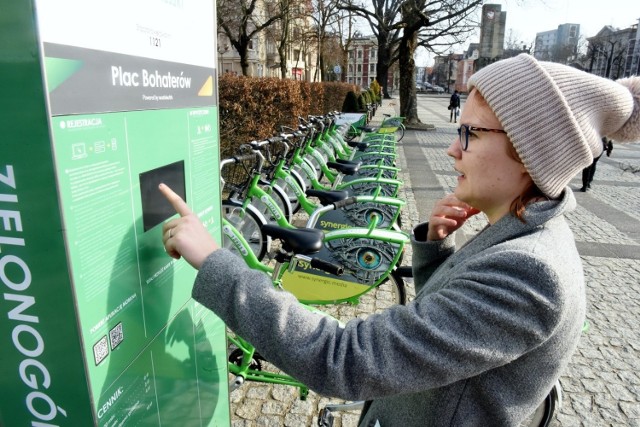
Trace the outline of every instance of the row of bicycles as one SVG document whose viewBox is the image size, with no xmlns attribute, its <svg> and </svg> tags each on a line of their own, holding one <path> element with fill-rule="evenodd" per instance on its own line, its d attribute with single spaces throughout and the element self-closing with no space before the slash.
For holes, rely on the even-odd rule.
<svg viewBox="0 0 640 427">
<path fill-rule="evenodd" d="M 376 129 L 358 125 L 357 117 L 336 113 L 324 115 L 299 118 L 298 128 L 282 127 L 281 133 L 265 140 L 252 141 L 239 147 L 234 155 L 221 161 L 223 224 L 223 246 L 241 256 L 250 267 L 269 274 L 275 286 L 290 292 L 311 310 L 316 311 L 321 305 L 357 304 L 364 295 L 381 288 L 390 293 L 394 303 L 405 304 L 406 296 L 404 278 L 411 270 L 399 268 L 409 236 L 401 228 L 401 210 L 405 203 L 397 196 L 403 184 L 398 178 L 396 145 L 405 133 L 401 117 L 386 117 Z M 298 386 L 301 398 L 307 397 L 308 388 L 285 374 L 263 370 L 263 360 L 250 343 L 236 335 L 230 334 L 228 338 L 234 349 L 229 356 L 229 371 L 234 377 L 231 388 L 240 387 L 246 380 Z"/>
</svg>

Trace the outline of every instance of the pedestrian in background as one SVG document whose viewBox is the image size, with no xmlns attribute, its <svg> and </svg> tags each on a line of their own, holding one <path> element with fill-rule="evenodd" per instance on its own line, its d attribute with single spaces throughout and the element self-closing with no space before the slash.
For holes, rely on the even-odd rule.
<svg viewBox="0 0 640 427">
<path fill-rule="evenodd" d="M 448 108 L 450 111 L 450 122 L 456 123 L 457 122 L 457 118 L 459 114 L 460 102 L 460 98 L 459 93 L 456 89 L 453 94 L 452 94 L 450 98 L 450 102 Z"/>
<path fill-rule="evenodd" d="M 565 215 L 575 209 L 576 201 L 568 182 L 602 152 L 602 134 L 622 142 L 640 140 L 640 76 L 615 82 L 556 63 L 536 61 L 531 55 L 522 55 L 493 63 L 475 73 L 468 82 L 469 93 L 456 137 L 447 150 L 458 173 L 456 191 L 436 203 L 428 221 L 415 227 L 412 238 L 415 299 L 406 305 L 397 305 L 363 319 L 353 319 L 343 325 L 333 319 L 306 310 L 293 295 L 275 288 L 266 274 L 250 269 L 234 253 L 220 248 L 184 201 L 163 184 L 160 189 L 181 216 L 164 223 L 162 237 L 166 252 L 174 258 L 184 257 L 198 272 L 192 292 L 194 299 L 213 311 L 235 332 L 252 343 L 262 356 L 318 393 L 350 400 L 366 400 L 359 426 L 518 426 L 542 402 L 569 363 L 581 335 L 586 309 L 585 286 L 581 260 Z M 482 211 L 490 224 L 456 251 L 454 233 L 472 217 Z"/>
<path fill-rule="evenodd" d="M 591 188 L 591 183 L 594 177 L 596 169 L 596 165 L 602 154 L 606 152 L 607 157 L 609 157 L 612 151 L 613 147 L 612 141 L 605 136 L 601 137 L 602 145 L 602 152 L 596 157 L 594 157 L 593 162 L 587 167 L 583 169 L 582 174 L 582 186 L 580 190 L 581 192 L 585 192 Z"/>
</svg>

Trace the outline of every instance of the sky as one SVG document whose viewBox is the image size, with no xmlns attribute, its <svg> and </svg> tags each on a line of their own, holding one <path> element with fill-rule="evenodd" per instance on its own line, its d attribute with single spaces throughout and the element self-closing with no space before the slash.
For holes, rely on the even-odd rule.
<svg viewBox="0 0 640 427">
<path fill-rule="evenodd" d="M 638 23 L 640 16 L 640 2 L 636 0 L 487 0 L 484 4 L 502 4 L 502 11 L 507 11 L 505 39 L 509 37 L 509 30 L 513 30 L 514 39 L 522 41 L 529 46 L 535 39 L 535 33 L 557 29 L 558 25 L 566 23 L 580 24 L 580 34 L 585 37 L 595 36 L 606 24 L 622 29 Z M 479 29 L 478 34 L 470 38 L 466 45 L 454 50 L 454 53 L 462 53 L 464 48 L 468 47 L 468 42 L 477 42 L 479 37 Z M 429 55 L 423 55 L 423 61 L 430 61 Z"/>
</svg>

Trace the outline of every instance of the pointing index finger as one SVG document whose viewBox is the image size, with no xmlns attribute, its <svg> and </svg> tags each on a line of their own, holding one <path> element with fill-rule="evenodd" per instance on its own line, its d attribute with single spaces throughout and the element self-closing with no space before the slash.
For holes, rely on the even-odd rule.
<svg viewBox="0 0 640 427">
<path fill-rule="evenodd" d="M 176 211 L 181 217 L 186 216 L 191 214 L 192 212 L 189 207 L 183 199 L 164 183 L 162 183 L 158 186 L 160 191 L 170 203 Z"/>
</svg>

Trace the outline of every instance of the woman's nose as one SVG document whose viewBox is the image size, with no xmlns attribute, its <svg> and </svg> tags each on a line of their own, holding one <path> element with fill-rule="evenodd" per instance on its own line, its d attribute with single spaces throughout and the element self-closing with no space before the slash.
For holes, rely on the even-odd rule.
<svg viewBox="0 0 640 427">
<path fill-rule="evenodd" d="M 450 145 L 447 149 L 446 154 L 454 158 L 459 158 L 461 155 L 462 150 L 461 149 L 459 140 L 459 136 L 452 141 Z"/>
</svg>

